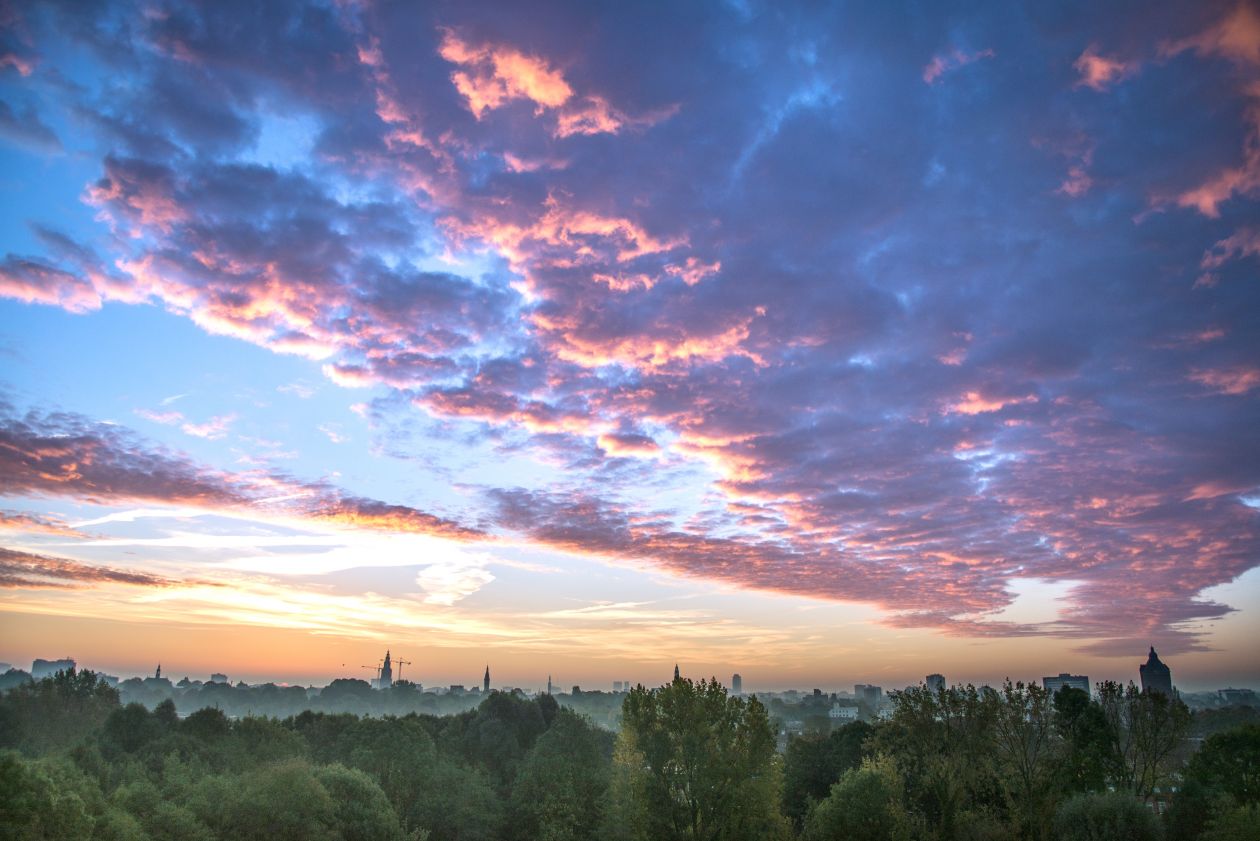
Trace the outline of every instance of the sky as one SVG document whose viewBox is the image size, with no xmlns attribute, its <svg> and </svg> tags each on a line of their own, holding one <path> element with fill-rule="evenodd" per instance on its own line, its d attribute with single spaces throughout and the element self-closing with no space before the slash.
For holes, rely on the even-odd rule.
<svg viewBox="0 0 1260 841">
<path fill-rule="evenodd" d="M 1130 681 L 1153 645 L 1187 690 L 1260 682 L 1260 48 L 1257 3 L 709 3 L 59 2 L 5 0 L 0 18 L 0 662 L 67 656 L 114 674 L 149 673 L 318 683 L 367 673 L 388 648 L 422 684 L 476 684 L 486 663 L 497 686 L 661 684 L 673 674 L 743 676 L 746 689 L 912 685 L 931 672 L 978 683 L 1070 672 Z"/>
</svg>

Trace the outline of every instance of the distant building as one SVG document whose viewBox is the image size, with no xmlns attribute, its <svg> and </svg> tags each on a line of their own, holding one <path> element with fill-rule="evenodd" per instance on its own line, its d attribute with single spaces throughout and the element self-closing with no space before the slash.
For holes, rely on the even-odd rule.
<svg viewBox="0 0 1260 841">
<path fill-rule="evenodd" d="M 490 673 L 488 665 L 486 665 L 483 681 L 483 692 L 487 694 L 490 690 Z"/>
<path fill-rule="evenodd" d="M 743 694 L 742 683 L 742 676 L 738 673 L 732 674 L 731 685 L 731 695 L 740 696 Z"/>
<path fill-rule="evenodd" d="M 1240 705 L 1255 706 L 1257 703 L 1257 694 L 1254 690 L 1248 689 L 1243 689 L 1225 688 L 1218 691 L 1218 696 L 1222 702 L 1228 705 Z"/>
<path fill-rule="evenodd" d="M 466 690 L 465 685 L 450 685 L 448 692 L 449 694 L 454 695 L 461 696 L 465 694 Z"/>
<path fill-rule="evenodd" d="M 162 679 L 161 671 L 161 667 L 160 662 L 156 668 L 154 678 L 158 680 Z"/>
<path fill-rule="evenodd" d="M 860 702 L 865 703 L 873 709 L 878 709 L 882 702 L 882 687 L 874 685 L 858 684 L 854 688 L 854 696 Z"/>
<path fill-rule="evenodd" d="M 393 678 L 391 654 L 388 649 L 381 668 L 377 685 L 379 689 L 387 689 L 391 687 L 393 683 Z"/>
<path fill-rule="evenodd" d="M 849 722 L 856 721 L 859 716 L 859 709 L 855 706 L 843 706 L 836 701 L 829 712 L 829 717 L 835 722 Z"/>
<path fill-rule="evenodd" d="M 1139 666 L 1141 684 L 1143 692 L 1158 692 L 1169 696 L 1173 696 L 1173 687 L 1169 667 L 1160 660 L 1153 646 L 1150 649 L 1147 662 Z"/>
<path fill-rule="evenodd" d="M 678 664 L 676 663 L 674 671 L 673 680 L 678 681 L 680 678 L 680 672 Z"/>
<path fill-rule="evenodd" d="M 579 685 L 574 685 L 571 690 L 571 694 L 575 696 L 583 694 L 581 689 Z"/>
<path fill-rule="evenodd" d="M 553 689 L 552 678 L 549 674 L 547 682 L 547 689 L 546 691 L 548 695 L 553 695 Z"/>
<path fill-rule="evenodd" d="M 1053 696 L 1062 688 L 1067 687 L 1082 690 L 1088 695 L 1091 691 L 1088 677 L 1081 675 L 1073 675 L 1066 673 L 1060 673 L 1057 677 L 1043 676 L 1043 687 Z"/>
<path fill-rule="evenodd" d="M 623 683 L 620 681 L 613 681 L 613 692 L 618 693 L 622 692 L 623 688 Z"/>
<path fill-rule="evenodd" d="M 226 684 L 230 682 L 227 675 L 220 673 L 213 673 L 210 677 L 209 682 L 211 683 Z"/>
<path fill-rule="evenodd" d="M 946 687 L 946 682 L 944 676 L 938 673 L 926 675 L 925 683 L 928 689 L 933 692 L 943 691 Z"/>
<path fill-rule="evenodd" d="M 38 680 L 44 677 L 50 676 L 59 671 L 68 671 L 76 668 L 76 661 L 70 658 L 64 658 L 57 660 L 46 660 L 41 658 L 34 660 L 32 664 L 31 675 L 33 679 Z"/>
</svg>

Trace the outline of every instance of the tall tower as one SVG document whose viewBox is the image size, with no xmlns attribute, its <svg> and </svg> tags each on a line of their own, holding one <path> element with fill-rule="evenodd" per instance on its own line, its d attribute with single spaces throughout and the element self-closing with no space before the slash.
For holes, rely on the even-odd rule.
<svg viewBox="0 0 1260 841">
<path fill-rule="evenodd" d="M 675 666 L 673 678 L 676 681 L 680 679 L 680 675 L 679 666 L 676 664 Z"/>
<path fill-rule="evenodd" d="M 487 694 L 490 690 L 490 674 L 488 664 L 485 670 L 483 681 L 483 692 Z"/>
<path fill-rule="evenodd" d="M 392 687 L 392 670 L 391 655 L 388 649 L 382 666 L 378 683 L 378 688 L 385 689 Z"/>
<path fill-rule="evenodd" d="M 940 674 L 935 673 L 926 676 L 925 682 L 928 689 L 934 693 L 946 690 L 946 682 L 944 676 Z"/>
<path fill-rule="evenodd" d="M 161 667 L 160 662 L 157 666 L 155 676 L 156 680 L 161 678 Z M 1153 654 L 1153 648 L 1152 651 Z"/>
<path fill-rule="evenodd" d="M 552 678 L 549 674 L 547 684 L 547 695 L 552 695 Z"/>
<path fill-rule="evenodd" d="M 1170 697 L 1174 694 L 1169 667 L 1161 661 L 1152 645 L 1150 649 L 1147 662 L 1139 667 L 1141 684 L 1144 692 L 1158 692 Z"/>
<path fill-rule="evenodd" d="M 737 673 L 732 675 L 731 684 L 731 695 L 739 696 L 743 694 L 742 685 L 742 678 L 740 674 Z"/>
</svg>

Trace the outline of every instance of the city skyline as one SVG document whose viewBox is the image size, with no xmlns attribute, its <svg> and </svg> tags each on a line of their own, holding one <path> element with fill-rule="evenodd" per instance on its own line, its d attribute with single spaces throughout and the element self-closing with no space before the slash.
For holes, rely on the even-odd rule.
<svg viewBox="0 0 1260 841">
<path fill-rule="evenodd" d="M 89 7 L 32 2 L 0 14 L 0 571 L 0 661 L 69 655 L 112 672 L 152 667 L 306 682 L 401 651 L 408 674 L 476 685 L 486 661 L 504 683 L 596 684 L 682 670 L 761 686 L 906 685 L 933 673 L 976 684 L 1067 673 L 1130 680 L 1152 646 L 1191 690 L 1260 685 L 1260 283 L 1260 107 L 1260 13 L 1252 2 L 1059 6 L 851 8 L 736 2 L 653 10 L 569 3 L 406 6 L 369 2 L 158 4 L 114 0 Z"/>
</svg>

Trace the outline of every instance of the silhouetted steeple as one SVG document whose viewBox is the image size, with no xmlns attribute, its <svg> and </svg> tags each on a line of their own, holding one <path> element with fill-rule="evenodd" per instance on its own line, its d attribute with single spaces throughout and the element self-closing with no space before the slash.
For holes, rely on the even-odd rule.
<svg viewBox="0 0 1260 841">
<path fill-rule="evenodd" d="M 483 692 L 489 693 L 490 689 L 490 672 L 487 664 L 485 671 L 483 682 Z"/>
<path fill-rule="evenodd" d="M 390 652 L 388 649 L 380 673 L 378 684 L 379 689 L 385 689 L 392 686 L 392 665 Z"/>
<path fill-rule="evenodd" d="M 675 666 L 673 679 L 676 681 L 680 679 L 680 672 L 677 663 Z"/>
</svg>

